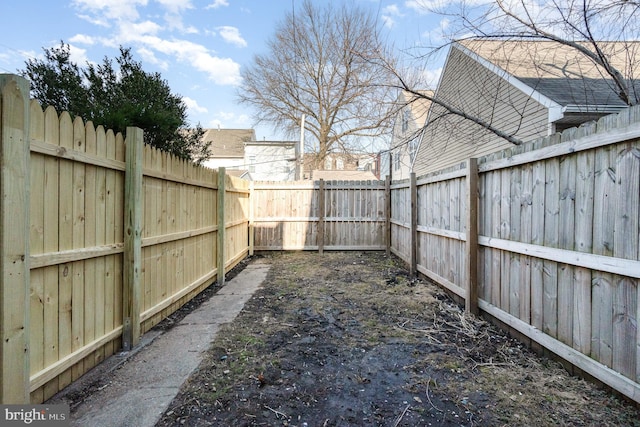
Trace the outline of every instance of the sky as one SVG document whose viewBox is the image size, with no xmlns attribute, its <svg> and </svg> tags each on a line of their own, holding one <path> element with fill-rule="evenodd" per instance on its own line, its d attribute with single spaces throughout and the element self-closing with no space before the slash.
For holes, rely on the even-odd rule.
<svg viewBox="0 0 640 427">
<path fill-rule="evenodd" d="M 134 57 L 147 72 L 159 72 L 168 83 L 173 93 L 181 96 L 188 108 L 188 117 L 191 124 L 199 123 L 205 128 L 255 128 L 257 140 L 278 140 L 286 138 L 269 124 L 255 125 L 250 108 L 237 104 L 236 94 L 242 87 L 241 70 L 251 64 L 254 54 L 267 54 L 266 40 L 274 34 L 277 25 L 287 14 L 302 6 L 302 0 L 21 0 L 1 0 L 0 5 L 0 73 L 18 73 L 28 59 L 43 58 L 43 48 L 58 47 L 61 40 L 70 45 L 73 61 L 83 67 L 87 62 L 100 63 L 105 56 L 113 59 L 119 56 L 119 46 L 130 47 Z M 399 49 L 413 46 L 426 37 L 432 37 L 444 23 L 441 17 L 428 13 L 424 5 L 429 0 L 350 0 L 370 10 L 380 21 L 388 38 Z M 440 67 L 436 63 L 430 72 L 436 82 Z M 320 4 L 325 1 L 337 2 L 341 0 L 313 0 Z"/>
</svg>

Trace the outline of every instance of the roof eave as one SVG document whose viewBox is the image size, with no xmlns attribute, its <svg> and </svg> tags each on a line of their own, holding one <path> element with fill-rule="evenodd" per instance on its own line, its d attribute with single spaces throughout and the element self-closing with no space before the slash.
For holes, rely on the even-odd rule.
<svg viewBox="0 0 640 427">
<path fill-rule="evenodd" d="M 629 108 L 625 105 L 609 105 L 605 104 L 601 105 L 594 105 L 566 104 L 562 109 L 563 113 L 597 113 L 610 114 L 617 113 L 626 108 Z"/>
</svg>

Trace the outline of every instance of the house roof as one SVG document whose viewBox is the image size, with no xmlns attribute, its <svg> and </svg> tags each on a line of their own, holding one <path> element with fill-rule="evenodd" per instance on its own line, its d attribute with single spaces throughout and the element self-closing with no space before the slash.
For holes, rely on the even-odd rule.
<svg viewBox="0 0 640 427">
<path fill-rule="evenodd" d="M 245 145 L 264 146 L 275 146 L 288 147 L 297 145 L 300 142 L 296 141 L 256 141 L 250 140 L 252 141 L 247 141 L 243 144 Z"/>
<path fill-rule="evenodd" d="M 367 180 L 379 180 L 371 171 L 343 170 L 312 170 L 312 179 L 317 180 L 322 179 L 326 181 L 331 180 L 353 181 L 360 180 L 360 181 Z"/>
<path fill-rule="evenodd" d="M 225 173 L 229 175 L 234 176 L 240 178 L 244 178 L 248 175 L 249 171 L 244 169 L 227 169 Z"/>
<path fill-rule="evenodd" d="M 255 141 L 255 131 L 252 129 L 223 129 L 217 128 L 215 129 L 206 129 L 202 139 L 206 143 L 211 142 L 210 150 L 211 158 L 244 158 L 244 143 L 250 141 Z"/>
<path fill-rule="evenodd" d="M 520 40 L 470 39 L 457 42 L 459 46 L 516 78 L 521 82 L 562 106 L 597 106 L 626 107 L 625 103 L 617 96 L 613 81 L 603 68 L 573 48 L 553 41 L 529 40 Z M 629 68 L 640 63 L 640 42 L 603 42 L 599 45 L 610 58 L 612 65 L 629 77 L 634 70 Z M 640 81 L 632 81 L 636 89 L 636 93 L 640 94 Z M 584 47 L 591 48 L 587 43 L 581 43 Z"/>
</svg>

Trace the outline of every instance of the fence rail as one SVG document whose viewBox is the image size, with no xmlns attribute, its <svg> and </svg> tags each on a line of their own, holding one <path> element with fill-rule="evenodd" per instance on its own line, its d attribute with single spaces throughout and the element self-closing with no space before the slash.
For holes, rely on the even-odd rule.
<svg viewBox="0 0 640 427">
<path fill-rule="evenodd" d="M 128 127 L 126 137 L 63 112 L 59 115 L 51 106 L 44 111 L 37 102 L 29 99 L 29 83 L 18 76 L 2 75 L 0 79 L 0 130 L 3 165 L 0 177 L 3 198 L 1 219 L 2 223 L 0 305 L 2 340 L 0 344 L 1 403 L 42 402 L 75 380 L 102 360 L 121 348 L 128 349 L 137 343 L 139 336 L 184 304 L 215 280 L 222 282 L 226 272 L 249 253 L 249 189 L 246 181 L 188 163 L 143 145 L 141 130 Z"/>
</svg>

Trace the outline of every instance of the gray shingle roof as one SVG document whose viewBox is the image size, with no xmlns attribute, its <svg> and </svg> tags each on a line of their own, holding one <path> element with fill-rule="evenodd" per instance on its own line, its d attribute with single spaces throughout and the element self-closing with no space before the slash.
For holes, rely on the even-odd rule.
<svg viewBox="0 0 640 427">
<path fill-rule="evenodd" d="M 244 143 L 250 141 L 255 141 L 255 131 L 252 129 L 206 129 L 202 140 L 206 142 L 211 142 L 210 152 L 213 158 L 244 158 Z"/>
<path fill-rule="evenodd" d="M 624 107 L 625 103 L 618 97 L 613 80 L 609 79 L 595 79 L 591 78 L 579 79 L 543 78 L 519 78 L 520 81 L 563 106 L 569 105 L 598 106 L 619 106 Z M 640 93 L 640 82 L 636 82 L 636 93 Z"/>
</svg>

